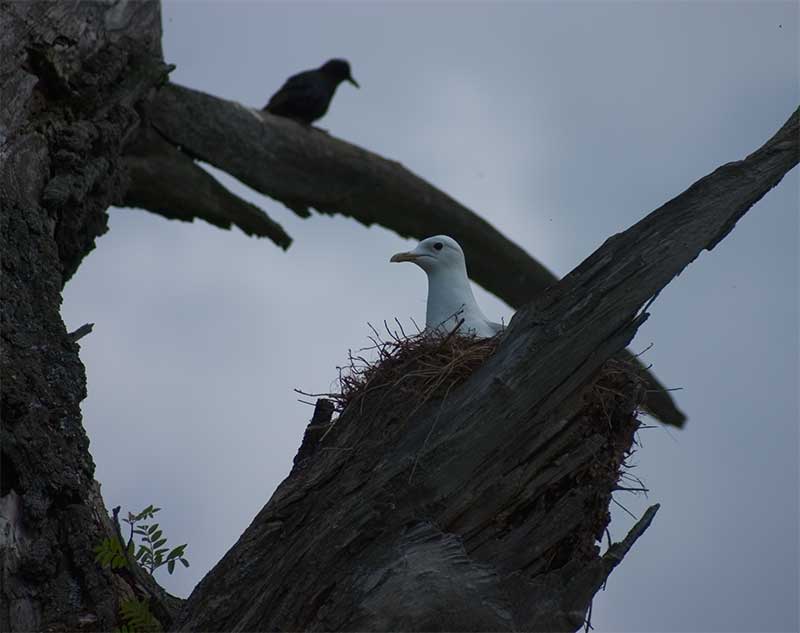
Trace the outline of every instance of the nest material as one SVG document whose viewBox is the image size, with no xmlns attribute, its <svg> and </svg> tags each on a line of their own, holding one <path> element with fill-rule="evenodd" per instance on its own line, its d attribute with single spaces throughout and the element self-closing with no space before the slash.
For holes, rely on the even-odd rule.
<svg viewBox="0 0 800 633">
<path fill-rule="evenodd" d="M 408 337 L 398 323 L 399 331 L 392 331 L 385 322 L 386 335 L 382 335 L 373 327 L 372 346 L 348 354 L 348 365 L 339 368 L 337 391 L 327 394 L 305 394 L 325 397 L 332 401 L 336 412 L 340 414 L 350 407 L 358 407 L 361 413 L 367 404 L 384 407 L 399 406 L 409 418 L 426 402 L 445 398 L 448 392 L 466 380 L 496 349 L 500 337 L 482 338 L 460 334 L 458 327 L 445 337 L 422 332 Z M 378 356 L 374 361 L 367 360 L 368 355 Z"/>
</svg>

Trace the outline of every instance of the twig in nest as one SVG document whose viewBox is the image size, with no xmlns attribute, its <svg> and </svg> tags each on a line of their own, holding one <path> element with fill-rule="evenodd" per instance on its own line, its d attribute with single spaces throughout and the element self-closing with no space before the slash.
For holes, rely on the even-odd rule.
<svg viewBox="0 0 800 633">
<path fill-rule="evenodd" d="M 360 415 L 369 402 L 371 407 L 390 412 L 407 420 L 429 401 L 446 398 L 449 391 L 468 378 L 497 347 L 498 337 L 488 339 L 461 335 L 460 328 L 463 324 L 462 318 L 453 330 L 445 335 L 424 333 L 408 337 L 399 321 L 395 320 L 399 329 L 394 330 L 384 321 L 385 335 L 370 324 L 369 347 L 355 351 L 348 351 L 348 364 L 338 368 L 338 384 L 333 393 L 311 393 L 295 389 L 298 394 L 308 397 L 322 397 L 332 401 L 335 412 L 340 416 L 347 408 L 355 406 Z M 323 441 L 336 423 L 336 418 L 319 441 Z M 416 458 L 410 481 L 418 462 Z M 434 431 L 434 423 L 428 437 Z"/>
</svg>

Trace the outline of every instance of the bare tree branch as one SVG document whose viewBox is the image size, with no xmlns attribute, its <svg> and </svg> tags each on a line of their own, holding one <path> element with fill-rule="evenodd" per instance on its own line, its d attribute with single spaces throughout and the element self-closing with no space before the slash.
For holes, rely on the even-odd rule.
<svg viewBox="0 0 800 633">
<path fill-rule="evenodd" d="M 93 331 L 94 323 L 86 323 L 75 330 L 69 333 L 68 335 L 73 342 L 76 342 Z"/>
<path fill-rule="evenodd" d="M 149 112 L 153 124 L 164 137 L 188 154 L 226 171 L 254 189 L 280 201 L 304 218 L 312 207 L 323 213 L 346 215 L 367 225 L 378 223 L 402 235 L 423 238 L 435 233 L 446 233 L 455 238 L 465 250 L 471 278 L 515 308 L 519 308 L 558 279 L 548 270 L 479 216 L 399 164 L 312 128 L 197 91 L 172 84 L 159 90 Z M 653 375 L 648 373 L 650 392 L 646 406 L 654 415 L 667 424 L 682 426 L 687 418 L 677 407 L 667 390 Z M 174 197 L 165 191 L 159 205 L 170 207 L 173 215 L 184 213 L 181 201 L 172 202 Z M 150 181 L 140 182 L 134 172 L 134 184 L 137 191 L 150 187 Z"/>
<path fill-rule="evenodd" d="M 404 236 L 424 237 L 434 233 L 447 233 L 459 241 L 466 253 L 472 279 L 516 308 L 530 300 L 535 293 L 556 281 L 555 276 L 476 214 L 395 162 L 338 139 L 320 130 L 171 83 L 159 91 L 149 109 L 152 124 L 168 140 L 190 155 L 226 171 L 252 188 L 283 203 L 302 217 L 309 216 L 309 208 L 328 214 L 339 214 L 351 217 L 366 225 L 378 223 Z M 516 275 L 499 275 L 498 269 L 518 271 Z M 503 254 L 501 263 L 496 258 L 498 251 Z"/>
<path fill-rule="evenodd" d="M 125 161 L 131 182 L 123 201 L 124 206 L 143 208 L 171 219 L 190 221 L 199 218 L 221 228 L 229 229 L 233 224 L 249 235 L 268 238 L 284 249 L 288 248 L 292 240 L 279 224 L 269 218 L 263 210 L 233 194 L 190 158 L 160 137 L 152 130 L 144 130 L 126 152 Z"/>
</svg>

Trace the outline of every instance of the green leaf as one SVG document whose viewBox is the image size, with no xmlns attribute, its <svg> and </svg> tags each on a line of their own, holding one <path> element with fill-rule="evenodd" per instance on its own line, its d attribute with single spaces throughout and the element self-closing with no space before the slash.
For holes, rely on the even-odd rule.
<svg viewBox="0 0 800 633">
<path fill-rule="evenodd" d="M 159 525 L 156 523 L 149 527 L 147 531 L 148 531 L 149 534 L 152 534 L 158 530 Z"/>
<path fill-rule="evenodd" d="M 153 545 L 153 549 L 161 548 L 166 542 L 166 538 L 162 538 L 156 541 L 155 541 Z M 162 550 L 167 552 L 167 549 Z"/>
<path fill-rule="evenodd" d="M 159 540 L 162 536 L 162 531 L 159 529 L 150 534 L 150 540 L 155 541 Z"/>
<path fill-rule="evenodd" d="M 174 559 L 168 561 L 168 573 L 171 575 L 174 571 L 175 565 L 175 561 Z"/>
<path fill-rule="evenodd" d="M 180 558 L 181 563 L 187 568 L 190 566 L 188 560 L 184 559 L 185 558 Z"/>
</svg>

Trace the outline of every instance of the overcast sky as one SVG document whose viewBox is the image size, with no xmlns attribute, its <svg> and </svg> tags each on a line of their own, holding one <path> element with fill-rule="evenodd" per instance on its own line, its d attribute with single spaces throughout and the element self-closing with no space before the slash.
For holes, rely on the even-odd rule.
<svg viewBox="0 0 800 633">
<path fill-rule="evenodd" d="M 570 271 L 611 235 L 629 226 L 720 164 L 742 158 L 773 134 L 799 103 L 797 2 L 655 3 L 287 4 L 232 2 L 167 2 L 164 7 L 164 51 L 177 83 L 260 108 L 287 76 L 336 56 L 348 58 L 362 90 L 343 84 L 321 126 L 336 135 L 402 163 L 477 212 L 560 275 Z M 140 210 L 111 209 L 110 230 L 66 287 L 63 312 L 68 328 L 94 321 L 95 331 L 80 342 L 89 380 L 83 415 L 106 504 L 135 510 L 155 502 L 170 543 L 187 542 L 191 568 L 160 577 L 167 588 L 184 597 L 243 531 L 288 472 L 311 412 L 291 389 L 328 390 L 349 350 L 367 344 L 367 321 L 424 319 L 425 276 L 413 266 L 388 264 L 388 256 L 413 244 L 383 229 L 316 215 L 306 220 L 226 177 L 223 182 L 277 219 L 296 240 L 286 254 L 271 243 L 198 223 L 176 223 Z M 595 600 L 593 623 L 598 631 L 797 631 L 798 618 L 798 170 L 793 171 L 749 213 L 713 252 L 703 254 L 659 296 L 632 346 L 637 352 L 654 343 L 645 357 L 691 418 L 685 431 L 659 428 L 643 431 L 637 473 L 651 489 L 650 499 L 619 497 L 637 515 L 652 501 L 663 504 L 655 522 Z M 513 310 L 480 289 L 476 294 L 489 319 L 508 321 Z M 617 510 L 610 529 L 615 540 L 623 537 L 633 520 Z"/>
</svg>

